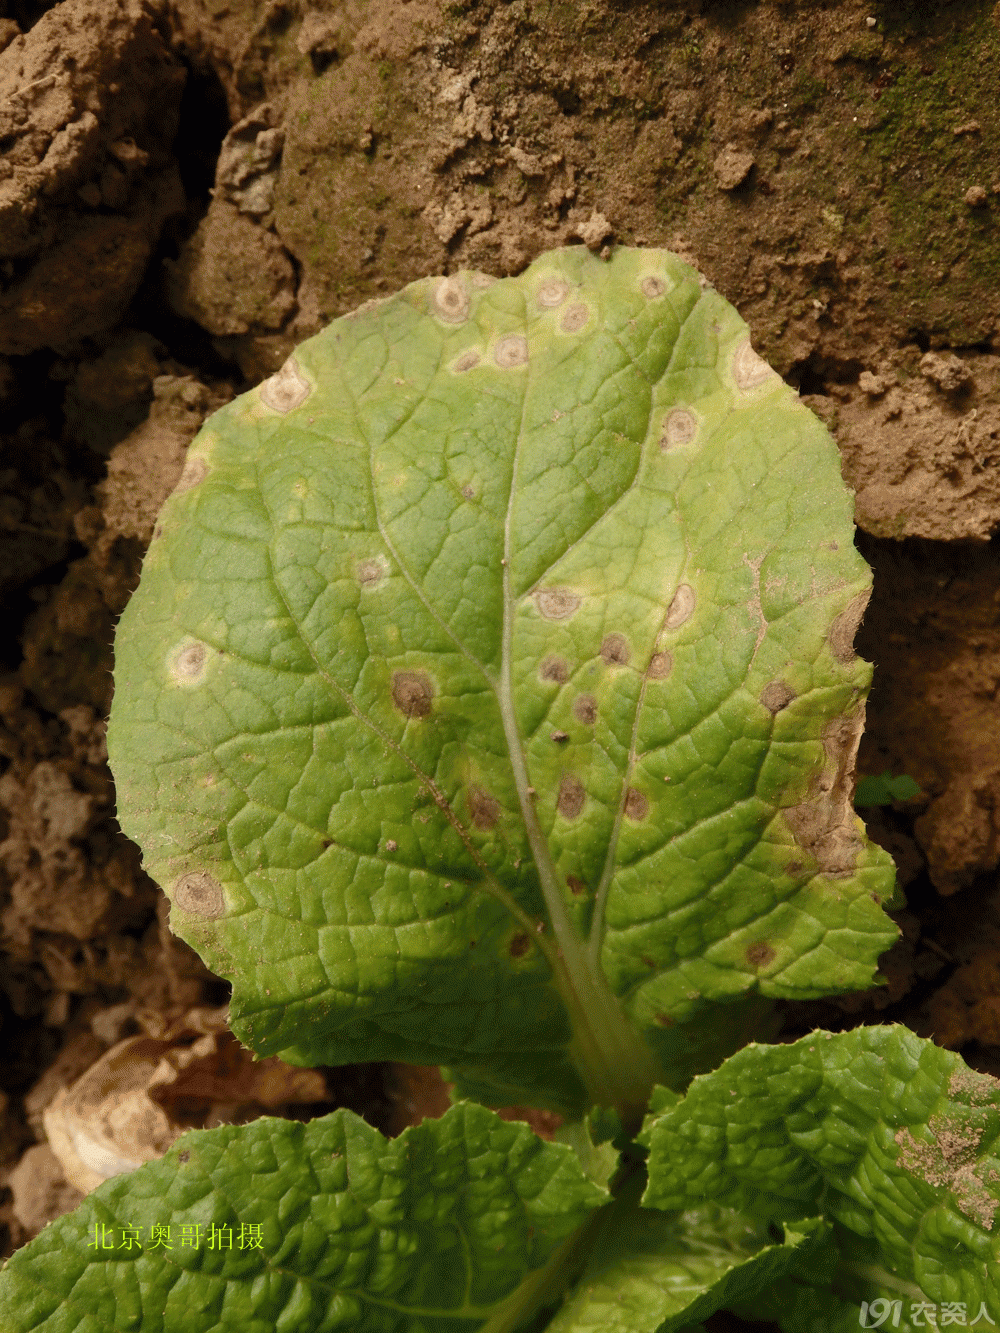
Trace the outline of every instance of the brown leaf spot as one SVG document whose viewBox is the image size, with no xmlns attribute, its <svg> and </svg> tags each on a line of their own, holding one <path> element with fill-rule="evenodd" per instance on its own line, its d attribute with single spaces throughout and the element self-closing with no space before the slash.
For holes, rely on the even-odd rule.
<svg viewBox="0 0 1000 1333">
<path fill-rule="evenodd" d="M 671 1015 L 664 1013 L 657 1013 L 654 1017 L 657 1024 L 663 1027 L 670 1027 L 674 1026 L 674 1020 Z"/>
<path fill-rule="evenodd" d="M 215 919 L 225 914 L 226 907 L 222 887 L 212 875 L 204 871 L 196 871 L 181 876 L 174 884 L 171 895 L 173 903 L 181 910 L 206 919 Z"/>
<path fill-rule="evenodd" d="M 178 1152 L 178 1161 L 183 1164 L 186 1164 L 190 1159 L 190 1151 L 186 1150 Z"/>
<path fill-rule="evenodd" d="M 475 787 L 470 790 L 467 800 L 470 813 L 474 826 L 481 830 L 489 830 L 495 827 L 500 817 L 501 807 L 498 801 L 486 791 Z"/>
<path fill-rule="evenodd" d="M 866 590 L 855 596 L 847 607 L 833 621 L 827 638 L 834 658 L 843 665 L 849 665 L 854 659 L 854 639 L 862 620 L 871 592 Z"/>
<path fill-rule="evenodd" d="M 749 946 L 744 953 L 748 964 L 756 970 L 767 966 L 776 958 L 776 951 L 765 941 L 757 941 Z"/>
<path fill-rule="evenodd" d="M 468 350 L 459 357 L 454 364 L 453 369 L 459 373 L 463 373 L 477 366 L 480 361 L 480 354 L 474 350 Z"/>
<path fill-rule="evenodd" d="M 568 875 L 566 879 L 567 885 L 575 896 L 584 895 L 587 891 L 587 887 L 584 881 L 573 875 Z"/>
<path fill-rule="evenodd" d="M 384 562 L 377 558 L 361 560 L 357 566 L 356 572 L 359 583 L 365 587 L 375 587 L 383 579 L 385 572 Z"/>
<path fill-rule="evenodd" d="M 560 815 L 568 821 L 577 818 L 582 810 L 585 798 L 585 791 L 583 786 L 575 775 L 567 774 L 561 779 L 557 800 L 557 808 Z"/>
<path fill-rule="evenodd" d="M 585 304 L 579 303 L 573 303 L 566 311 L 559 325 L 563 332 L 571 333 L 579 331 L 586 325 L 589 319 L 589 312 Z"/>
<path fill-rule="evenodd" d="M 435 311 L 442 320 L 449 323 L 463 323 L 468 316 L 470 301 L 464 285 L 458 277 L 443 277 L 434 292 L 433 303 Z"/>
<path fill-rule="evenodd" d="M 976 1174 L 978 1158 L 985 1123 L 968 1116 L 964 1109 L 952 1108 L 944 1114 L 931 1115 L 926 1126 L 932 1137 L 930 1143 L 917 1139 L 908 1127 L 898 1129 L 893 1137 L 899 1148 L 897 1165 L 937 1189 L 951 1191 L 959 1211 L 990 1232 L 994 1227 L 997 1202 L 987 1185 Z"/>
<path fill-rule="evenodd" d="M 393 673 L 391 691 L 394 704 L 406 716 L 412 718 L 426 718 L 430 713 L 434 692 L 432 683 L 426 673 L 411 671 L 398 671 Z"/>
<path fill-rule="evenodd" d="M 831 877 L 845 877 L 853 871 L 862 845 L 859 820 L 852 806 L 857 751 L 864 724 L 864 709 L 862 705 L 852 714 L 832 719 L 824 728 L 822 734 L 826 760 L 821 771 L 813 781 L 807 801 L 781 811 L 798 845 L 818 862 L 822 874 Z"/>
<path fill-rule="evenodd" d="M 746 392 L 757 387 L 772 377 L 776 377 L 776 373 L 752 348 L 748 339 L 742 343 L 735 352 L 732 363 L 732 373 L 738 388 Z"/>
<path fill-rule="evenodd" d="M 776 714 L 784 709 L 796 696 L 794 691 L 782 681 L 772 681 L 765 685 L 760 695 L 760 702 L 771 714 Z"/>
<path fill-rule="evenodd" d="M 579 721 L 587 725 L 593 725 L 597 716 L 597 703 L 595 698 L 588 694 L 580 694 L 574 702 L 573 707 L 573 713 Z"/>
<path fill-rule="evenodd" d="M 200 484 L 208 474 L 208 467 L 203 458 L 188 458 L 173 491 L 173 495 L 182 493 Z"/>
<path fill-rule="evenodd" d="M 656 964 L 654 959 L 647 955 L 642 955 L 640 960 L 646 967 L 655 968 Z"/>
<path fill-rule="evenodd" d="M 694 438 L 697 428 L 696 420 L 690 412 L 682 409 L 675 409 L 669 413 L 663 424 L 660 437 L 660 446 L 662 450 L 667 451 L 678 446 L 689 443 Z"/>
<path fill-rule="evenodd" d="M 500 339 L 494 350 L 494 362 L 501 368 L 513 368 L 527 363 L 529 358 L 529 352 L 527 340 L 523 335 L 509 334 Z"/>
<path fill-rule="evenodd" d="M 539 675 L 542 680 L 555 682 L 562 685 L 568 680 L 569 674 L 568 666 L 564 659 L 557 657 L 552 656 L 544 658 L 539 666 Z"/>
<path fill-rule="evenodd" d="M 541 590 L 536 595 L 536 604 L 541 615 L 548 620 L 562 620 L 571 617 L 577 610 L 581 604 L 581 597 L 567 588 L 557 587 Z"/>
<path fill-rule="evenodd" d="M 627 639 L 622 634 L 615 632 L 605 636 L 601 646 L 600 654 L 605 664 L 609 666 L 616 665 L 627 665 L 631 656 L 631 650 Z"/>
<path fill-rule="evenodd" d="M 648 816 L 649 804 L 647 797 L 637 789 L 629 787 L 626 794 L 624 808 L 625 815 L 634 822 L 642 821 Z"/>
<path fill-rule="evenodd" d="M 652 656 L 647 672 L 649 678 L 655 680 L 665 679 L 670 675 L 673 665 L 672 655 L 668 652 L 659 652 Z"/>
<path fill-rule="evenodd" d="M 678 628 L 689 620 L 694 611 L 696 603 L 696 596 L 694 590 L 688 584 L 680 584 L 677 589 L 665 616 L 664 625 L 665 629 L 674 629 Z"/>
<path fill-rule="evenodd" d="M 175 656 L 169 672 L 178 684 L 198 684 L 203 676 L 208 657 L 208 646 L 201 642 L 194 642 L 183 647 Z"/>
<path fill-rule="evenodd" d="M 550 277 L 544 280 L 540 285 L 537 292 L 537 302 L 540 307 L 549 309 L 557 307 L 562 303 L 569 291 L 568 284 L 560 279 Z"/>
<path fill-rule="evenodd" d="M 290 356 L 276 373 L 262 383 L 260 387 L 260 396 L 265 405 L 282 415 L 299 406 L 311 395 L 312 387 L 302 373 L 294 356 Z"/>
<path fill-rule="evenodd" d="M 640 289 L 645 296 L 649 299 L 655 299 L 662 296 L 666 291 L 666 284 L 662 278 L 654 275 L 649 275 L 642 280 L 640 284 Z"/>
<path fill-rule="evenodd" d="M 527 953 L 531 946 L 531 941 L 529 935 L 520 931 L 512 937 L 509 947 L 509 952 L 511 957 L 518 958 L 522 957 Z"/>
</svg>

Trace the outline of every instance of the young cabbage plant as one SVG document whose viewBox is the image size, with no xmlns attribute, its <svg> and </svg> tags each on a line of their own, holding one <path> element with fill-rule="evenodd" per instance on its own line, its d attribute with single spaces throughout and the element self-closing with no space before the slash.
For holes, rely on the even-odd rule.
<svg viewBox="0 0 1000 1333">
<path fill-rule="evenodd" d="M 101 1328 L 403 1333 L 691 1329 L 716 1308 L 763 1309 L 787 1330 L 921 1325 L 911 1306 L 942 1303 L 997 1322 L 1000 1097 L 996 1083 L 901 1028 L 868 1029 L 772 1047 L 772 1002 L 867 987 L 897 931 L 885 914 L 894 871 L 852 810 L 854 763 L 871 671 L 852 645 L 870 590 L 833 439 L 751 347 L 743 320 L 694 270 L 668 251 L 619 249 L 604 263 L 581 247 L 545 253 L 514 280 L 467 272 L 422 281 L 341 319 L 300 347 L 277 374 L 209 419 L 163 512 L 116 642 L 116 693 L 107 737 L 122 823 L 171 901 L 171 924 L 232 987 L 231 1028 L 249 1048 L 302 1066 L 388 1059 L 445 1066 L 459 1104 L 390 1142 L 345 1110 L 304 1125 L 271 1119 L 184 1135 L 163 1159 L 105 1184 L 11 1259 L 0 1279 L 0 1330 Z M 514 1103 L 551 1108 L 568 1122 L 553 1143 L 487 1109 Z"/>
</svg>

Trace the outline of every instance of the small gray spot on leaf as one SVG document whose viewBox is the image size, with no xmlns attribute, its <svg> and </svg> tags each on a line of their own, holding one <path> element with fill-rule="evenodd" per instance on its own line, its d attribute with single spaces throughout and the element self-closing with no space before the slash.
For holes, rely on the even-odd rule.
<svg viewBox="0 0 1000 1333">
<path fill-rule="evenodd" d="M 294 356 L 290 356 L 279 370 L 272 376 L 263 382 L 260 387 L 260 396 L 264 404 L 280 414 L 285 414 L 291 410 L 298 407 L 311 395 L 311 386 L 301 371 Z"/>
<path fill-rule="evenodd" d="M 650 679 L 657 680 L 665 679 L 670 675 L 673 665 L 672 655 L 668 652 L 660 652 L 653 655 L 648 668 L 647 674 Z"/>
<path fill-rule="evenodd" d="M 528 345 L 527 340 L 523 335 L 509 334 L 500 339 L 494 350 L 494 361 L 500 368 L 513 368 L 528 363 Z"/>
<path fill-rule="evenodd" d="M 587 324 L 589 319 L 589 311 L 586 305 L 579 303 L 575 303 L 566 310 L 560 323 L 560 327 L 563 332 L 570 333 L 577 332 Z"/>
<path fill-rule="evenodd" d="M 206 919 L 215 919 L 225 914 L 226 906 L 221 885 L 215 878 L 205 871 L 198 871 L 183 875 L 174 884 L 171 895 L 173 903 L 181 910 Z"/>
<path fill-rule="evenodd" d="M 693 415 L 686 410 L 677 408 L 671 411 L 665 419 L 661 433 L 660 442 L 661 449 L 665 451 L 689 443 L 693 440 L 697 429 L 697 423 Z"/>
<path fill-rule="evenodd" d="M 649 275 L 643 279 L 640 284 L 640 288 L 643 294 L 649 299 L 655 299 L 661 297 L 667 291 L 666 284 L 662 278 L 654 275 Z"/>
<path fill-rule="evenodd" d="M 562 620 L 570 617 L 580 608 L 582 598 L 567 588 L 556 587 L 539 591 L 536 595 L 536 604 L 541 615 L 548 620 Z"/>
<path fill-rule="evenodd" d="M 866 590 L 855 596 L 846 608 L 833 620 L 828 637 L 831 651 L 836 660 L 844 665 L 849 665 L 854 659 L 854 640 L 861 623 L 871 592 Z"/>
<path fill-rule="evenodd" d="M 435 313 L 447 323 L 463 323 L 469 314 L 469 296 L 462 282 L 456 277 L 445 277 L 440 281 L 435 290 L 433 300 Z"/>
<path fill-rule="evenodd" d="M 776 373 L 754 350 L 749 340 L 745 340 L 737 349 L 733 357 L 732 366 L 733 377 L 739 389 L 745 392 L 757 387 L 771 378 L 777 378 Z"/>
<path fill-rule="evenodd" d="M 480 353 L 474 350 L 470 350 L 463 353 L 456 361 L 453 368 L 456 372 L 461 373 L 465 372 L 477 366 L 480 362 Z"/>
<path fill-rule="evenodd" d="M 207 645 L 198 640 L 187 644 L 175 653 L 169 668 L 170 674 L 176 683 L 184 685 L 195 685 L 200 683 L 204 676 L 209 651 Z"/>
<path fill-rule="evenodd" d="M 537 293 L 537 300 L 540 307 L 548 309 L 558 307 L 564 300 L 569 291 L 568 284 L 558 278 L 548 278 L 541 283 Z"/>
<path fill-rule="evenodd" d="M 208 466 L 203 458 L 188 458 L 172 493 L 179 494 L 191 489 L 200 484 L 208 474 Z"/>
<path fill-rule="evenodd" d="M 674 629 L 678 628 L 687 622 L 693 614 L 696 603 L 696 594 L 689 584 L 680 584 L 677 589 L 666 614 L 663 626 L 667 629 Z"/>
<path fill-rule="evenodd" d="M 386 565 L 384 559 L 379 557 L 373 557 L 359 562 L 356 569 L 358 581 L 364 587 L 369 588 L 377 586 L 383 579 L 386 573 Z"/>
</svg>

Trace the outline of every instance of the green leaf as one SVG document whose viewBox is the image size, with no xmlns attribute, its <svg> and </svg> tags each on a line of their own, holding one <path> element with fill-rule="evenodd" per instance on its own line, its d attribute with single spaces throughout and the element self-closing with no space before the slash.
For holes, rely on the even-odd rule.
<svg viewBox="0 0 1000 1333">
<path fill-rule="evenodd" d="M 900 1027 L 878 1027 L 837 1034 L 818 1032 L 786 1046 L 746 1048 L 713 1073 L 696 1079 L 685 1096 L 654 1122 L 644 1136 L 650 1148 L 647 1205 L 671 1210 L 709 1199 L 764 1216 L 792 1219 L 821 1211 L 848 1231 L 873 1243 L 867 1261 L 853 1260 L 853 1269 L 875 1283 L 875 1294 L 905 1292 L 935 1302 L 965 1302 L 973 1312 L 983 1300 L 992 1319 L 1000 1321 L 1000 1160 L 1000 1083 L 968 1068 L 959 1057 Z"/>
<path fill-rule="evenodd" d="M 756 1298 L 798 1263 L 810 1265 L 830 1228 L 821 1222 L 804 1223 L 781 1244 L 774 1244 L 766 1226 L 730 1209 L 710 1206 L 669 1214 L 636 1207 L 643 1182 L 637 1179 L 596 1219 L 597 1236 L 578 1286 L 547 1326 L 547 1333 L 675 1333 L 738 1300 Z"/>
<path fill-rule="evenodd" d="M 854 800 L 855 806 L 887 805 L 896 800 L 905 801 L 921 793 L 921 788 L 912 778 L 905 774 L 894 776 L 886 769 L 880 776 L 864 776 L 857 781 Z"/>
<path fill-rule="evenodd" d="M 836 1225 L 826 1229 L 821 1245 L 799 1253 L 791 1270 L 748 1299 L 732 1299 L 727 1308 L 751 1321 L 772 1320 L 786 1333 L 854 1333 L 860 1327 L 879 1327 L 910 1333 L 911 1328 L 930 1326 L 926 1307 L 932 1304 L 934 1313 L 944 1318 L 946 1310 L 926 1301 L 917 1287 L 894 1279 L 881 1268 L 877 1246 Z M 978 1315 L 978 1306 L 964 1311 L 969 1321 Z M 986 1329 L 990 1325 L 983 1319 L 978 1326 Z M 911 1323 L 911 1312 L 918 1322 Z"/>
<path fill-rule="evenodd" d="M 164 1158 L 102 1184 L 74 1212 L 55 1221 L 9 1260 L 0 1274 L 0 1328 L 9 1333 L 136 1329 L 144 1333 L 333 1333 L 424 1333 L 477 1328 L 550 1261 L 607 1194 L 584 1176 L 570 1147 L 542 1142 L 525 1124 L 509 1123 L 482 1107 L 464 1103 L 390 1141 L 344 1109 L 307 1124 L 264 1117 L 246 1126 L 192 1132 L 179 1139 Z M 151 1245 L 154 1226 L 170 1228 L 165 1245 Z M 134 1247 L 123 1244 L 126 1227 L 137 1233 Z M 111 1250 L 93 1246 L 111 1240 Z"/>
<path fill-rule="evenodd" d="M 853 763 L 871 671 L 851 650 L 871 574 L 853 547 L 852 502 L 826 429 L 751 349 L 744 321 L 695 271 L 667 251 L 618 249 L 607 264 L 580 247 L 543 254 L 521 276 L 497 282 L 476 272 L 423 280 L 334 324 L 301 346 L 274 377 L 214 415 L 192 446 L 180 485 L 165 506 L 116 644 L 116 695 L 107 737 L 123 826 L 172 900 L 171 925 L 233 984 L 232 1029 L 255 1050 L 304 1064 L 390 1059 L 449 1066 L 461 1089 L 494 1104 L 529 1101 L 579 1115 L 591 1102 L 614 1107 L 634 1126 L 656 1080 L 677 1087 L 767 1027 L 770 1000 L 869 986 L 877 958 L 898 934 L 879 907 L 892 890 L 891 860 L 868 842 L 850 804 Z"/>
</svg>

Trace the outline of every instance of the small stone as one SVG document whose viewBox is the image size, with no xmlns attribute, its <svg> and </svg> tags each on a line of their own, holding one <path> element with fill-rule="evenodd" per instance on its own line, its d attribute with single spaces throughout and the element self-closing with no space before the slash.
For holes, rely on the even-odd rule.
<svg viewBox="0 0 1000 1333">
<path fill-rule="evenodd" d="M 885 391 L 887 386 L 882 377 L 874 374 L 866 370 L 860 373 L 858 382 L 860 390 L 869 396 L 881 396 Z"/>
<path fill-rule="evenodd" d="M 585 222 L 578 223 L 571 234 L 576 236 L 593 252 L 598 252 L 602 247 L 604 241 L 613 231 L 612 225 L 604 215 L 595 209 Z"/>
<path fill-rule="evenodd" d="M 726 191 L 733 191 L 746 182 L 755 165 L 753 154 L 739 150 L 735 144 L 729 142 L 714 160 L 713 169 L 719 189 Z"/>
<path fill-rule="evenodd" d="M 398 844 L 394 839 L 388 839 L 385 844 L 385 848 L 388 853 L 392 853 L 397 851 Z"/>
<path fill-rule="evenodd" d="M 988 201 L 988 195 L 986 190 L 982 186 L 976 185 L 971 187 L 965 192 L 964 199 L 967 205 L 971 208 L 980 208 L 985 207 Z"/>
<path fill-rule="evenodd" d="M 563 743 L 569 740 L 569 734 L 564 731 L 559 730 L 552 732 L 550 736 L 551 740 L 557 743 Z"/>
<path fill-rule="evenodd" d="M 921 374 L 936 385 L 943 393 L 954 394 L 965 390 L 972 380 L 972 373 L 967 364 L 953 353 L 944 353 L 928 352 L 922 358 L 919 365 Z"/>
</svg>

